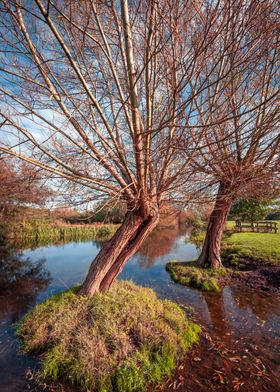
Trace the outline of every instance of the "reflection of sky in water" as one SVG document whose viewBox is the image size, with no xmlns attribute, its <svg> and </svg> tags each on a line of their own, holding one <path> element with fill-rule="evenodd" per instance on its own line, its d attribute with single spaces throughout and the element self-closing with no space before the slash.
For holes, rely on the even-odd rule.
<svg viewBox="0 0 280 392">
<path fill-rule="evenodd" d="M 83 281 L 87 272 L 91 262 L 97 254 L 100 248 L 99 244 L 93 241 L 88 242 L 70 243 L 58 246 L 53 246 L 41 247 L 34 250 L 28 250 L 22 253 L 25 257 L 29 257 L 33 260 L 37 260 L 42 258 L 46 259 L 45 267 L 51 274 L 52 280 L 48 288 L 45 292 L 40 294 L 39 300 L 47 296 L 64 288 L 68 288 Z M 164 265 L 169 261 L 173 259 L 182 260 L 190 260 L 196 258 L 198 254 L 198 250 L 193 244 L 185 243 L 185 238 L 180 238 L 172 245 L 170 253 L 161 256 L 155 257 L 153 251 L 153 260 L 149 259 L 149 251 L 145 250 L 145 255 L 137 253 L 126 265 L 120 277 L 122 279 L 131 279 L 137 283 L 151 287 L 169 284 L 171 283 L 169 275 L 165 270 Z M 160 243 L 158 246 L 160 251 Z"/>
<path fill-rule="evenodd" d="M 254 293 L 250 290 L 226 287 L 220 295 L 207 294 L 173 283 L 165 269 L 165 264 L 171 260 L 191 260 L 197 257 L 199 251 L 196 246 L 185 241 L 185 236 L 168 239 L 164 235 L 164 240 L 170 242 L 163 244 L 160 238 L 155 238 L 136 254 L 126 265 L 119 278 L 132 280 L 138 284 L 153 288 L 159 296 L 171 299 L 184 305 L 194 307 L 198 318 L 217 334 L 224 334 L 226 330 L 233 329 L 235 336 L 245 335 L 248 337 L 266 331 L 268 335 L 276 336 L 278 330 L 277 325 L 280 320 L 280 303 L 278 299 L 265 293 Z M 72 286 L 78 282 L 82 282 L 91 262 L 100 249 L 100 245 L 92 241 L 80 243 L 71 243 L 60 246 L 48 246 L 25 252 L 31 259 L 46 258 L 46 267 L 53 278 L 48 288 L 37 297 L 39 301 L 53 293 Z M 167 248 L 169 253 L 162 254 Z M 269 307 L 270 311 L 266 311 Z"/>
<path fill-rule="evenodd" d="M 160 297 L 169 298 L 183 305 L 194 307 L 196 317 L 218 337 L 224 339 L 226 334 L 241 340 L 250 348 L 250 345 L 258 345 L 260 350 L 266 358 L 273 360 L 279 356 L 276 349 L 279 345 L 280 301 L 276 296 L 259 293 L 244 289 L 232 288 L 225 288 L 221 294 L 207 294 L 175 284 L 165 269 L 165 264 L 171 260 L 192 260 L 198 256 L 198 251 L 195 245 L 185 242 L 185 236 L 169 228 L 158 233 L 152 234 L 141 249 L 126 265 L 120 276 L 121 279 L 130 279 L 137 283 L 154 289 Z M 72 243 L 61 245 L 52 245 L 24 251 L 22 258 L 28 257 L 33 261 L 45 259 L 44 268 L 50 273 L 51 279 L 48 287 L 35 290 L 31 297 L 25 297 L 18 293 L 16 299 L 12 298 L 12 303 L 5 301 L 7 307 L 0 309 L 0 377 L 3 386 L 1 391 L 18 392 L 24 390 L 25 386 L 24 373 L 27 367 L 32 364 L 29 357 L 17 356 L 18 344 L 14 337 L 14 333 L 10 323 L 13 322 L 37 302 L 41 301 L 54 293 L 70 287 L 83 281 L 90 265 L 100 248 L 100 244 L 93 241 L 86 242 Z"/>
</svg>

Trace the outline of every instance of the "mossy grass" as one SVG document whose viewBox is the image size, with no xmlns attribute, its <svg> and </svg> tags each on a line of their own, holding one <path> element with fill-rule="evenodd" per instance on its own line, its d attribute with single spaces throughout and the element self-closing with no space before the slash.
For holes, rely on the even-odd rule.
<svg viewBox="0 0 280 392">
<path fill-rule="evenodd" d="M 177 305 L 167 300 L 160 300 L 151 289 L 141 287 L 126 281 L 114 282 L 110 291 L 94 295 L 92 298 L 78 295 L 76 289 L 67 291 L 52 297 L 37 306 L 22 319 L 17 328 L 17 334 L 22 343 L 22 351 L 26 353 L 36 353 L 42 355 L 42 369 L 39 376 L 50 382 L 57 381 L 64 381 L 72 384 L 81 391 L 120 392 L 145 391 L 148 386 L 160 384 L 164 378 L 170 376 L 175 368 L 177 362 L 191 346 L 199 340 L 200 327 L 192 321 L 187 319 L 185 311 Z"/>
<path fill-rule="evenodd" d="M 167 271 L 170 273 L 172 279 L 176 282 L 186 286 L 198 289 L 202 291 L 211 292 L 219 292 L 221 288 L 218 281 L 220 277 L 224 277 L 230 273 L 231 273 L 231 270 L 225 268 L 215 269 L 209 269 L 203 268 L 197 265 L 195 261 L 186 262 L 170 261 L 166 266 Z"/>
</svg>

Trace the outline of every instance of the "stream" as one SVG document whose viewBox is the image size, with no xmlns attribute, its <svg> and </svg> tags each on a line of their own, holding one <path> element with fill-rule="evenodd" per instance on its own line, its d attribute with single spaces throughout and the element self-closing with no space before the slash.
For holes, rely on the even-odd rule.
<svg viewBox="0 0 280 392">
<path fill-rule="evenodd" d="M 176 380 L 166 385 L 166 390 L 199 391 L 212 391 L 211 387 L 224 391 L 280 391 L 280 378 L 279 374 L 280 358 L 280 299 L 276 295 L 235 287 L 225 287 L 220 294 L 207 294 L 175 284 L 165 269 L 165 264 L 171 260 L 193 260 L 198 256 L 199 250 L 195 245 L 188 241 L 188 230 L 177 227 L 172 228 L 168 227 L 153 232 L 136 255 L 126 265 L 119 278 L 132 280 L 138 284 L 153 288 L 161 298 L 167 298 L 194 309 L 194 317 L 203 326 L 204 336 L 208 337 L 208 345 L 202 344 L 196 350 L 196 364 L 193 371 L 198 373 L 192 374 L 191 382 L 196 388 L 187 389 L 187 382 L 178 384 Z M 19 251 L 2 247 L 0 262 L 0 392 L 20 392 L 32 390 L 27 375 L 38 366 L 38 361 L 30 356 L 19 354 L 19 343 L 15 336 L 15 323 L 37 303 L 56 293 L 71 287 L 83 281 L 93 258 L 100 251 L 101 244 L 95 241 L 55 244 Z M 225 366 L 215 362 L 214 350 L 219 350 L 216 345 L 210 345 L 209 341 L 220 342 L 220 351 L 218 355 L 230 358 L 229 363 L 240 370 L 240 376 L 233 375 L 230 386 L 223 386 L 223 370 L 219 376 L 219 366 Z M 246 386 L 246 373 L 241 368 L 244 361 L 250 366 L 256 364 L 256 377 L 261 380 L 254 388 L 252 383 Z M 205 365 L 211 374 L 203 370 L 203 360 L 207 356 Z M 204 381 L 206 374 L 208 378 L 213 376 L 212 382 Z M 216 378 L 213 369 L 218 372 Z M 258 374 L 258 367 L 263 373 Z M 241 380 L 239 385 L 235 379 Z"/>
</svg>

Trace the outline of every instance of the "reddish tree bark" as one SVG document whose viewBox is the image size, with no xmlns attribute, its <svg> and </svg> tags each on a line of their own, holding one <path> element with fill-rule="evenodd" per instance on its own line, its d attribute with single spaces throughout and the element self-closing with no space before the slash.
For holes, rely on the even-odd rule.
<svg viewBox="0 0 280 392">
<path fill-rule="evenodd" d="M 209 266 L 214 269 L 222 267 L 221 254 L 221 241 L 225 223 L 228 214 L 234 199 L 227 184 L 220 184 L 218 193 L 214 208 L 210 216 L 205 239 L 203 246 L 202 251 L 198 259 L 198 264 L 201 266 Z"/>
<path fill-rule="evenodd" d="M 99 291 L 103 291 L 109 289 L 114 280 L 122 270 L 125 264 L 132 255 L 135 254 L 149 234 L 156 226 L 159 218 L 159 214 L 157 209 L 152 209 L 147 217 L 143 217 L 141 211 L 127 213 L 123 223 L 112 238 L 108 241 L 93 261 L 87 276 L 80 290 L 81 294 L 90 296 Z"/>
</svg>

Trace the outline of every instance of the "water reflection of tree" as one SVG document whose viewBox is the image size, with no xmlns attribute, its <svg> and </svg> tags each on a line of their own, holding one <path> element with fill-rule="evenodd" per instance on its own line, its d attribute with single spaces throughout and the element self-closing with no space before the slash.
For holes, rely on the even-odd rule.
<svg viewBox="0 0 280 392">
<path fill-rule="evenodd" d="M 170 253 L 175 242 L 179 237 L 186 234 L 187 230 L 186 226 L 182 225 L 178 223 L 173 224 L 169 226 L 158 226 L 149 236 L 145 241 L 138 252 L 142 256 L 140 262 L 140 266 L 147 268 L 151 266 L 155 261 L 159 257 Z"/>
<path fill-rule="evenodd" d="M 213 332 L 218 336 L 222 336 L 229 332 L 229 326 L 226 312 L 225 308 L 223 295 L 222 291 L 217 293 L 207 293 L 201 292 L 207 305 L 211 321 Z"/>
<path fill-rule="evenodd" d="M 232 294 L 239 308 L 250 309 L 253 314 L 263 320 L 267 320 L 276 314 L 280 314 L 280 299 L 278 295 L 268 295 L 268 294 L 256 291 L 251 291 L 241 288 L 235 288 L 232 290 Z"/>
<path fill-rule="evenodd" d="M 50 275 L 44 268 L 45 259 L 43 259 L 33 262 L 28 258 L 24 258 L 17 252 L 9 248 L 1 246 L 0 249 L 0 320 L 8 316 L 12 322 L 16 321 L 20 314 L 26 310 L 27 308 L 35 303 L 37 293 L 48 285 L 50 281 Z"/>
<path fill-rule="evenodd" d="M 238 313 L 238 309 L 243 309 L 247 311 L 251 311 L 253 314 L 262 320 L 268 320 L 273 316 L 277 314 L 280 315 L 280 298 L 276 295 L 267 295 L 267 294 L 255 291 L 249 291 L 245 288 L 232 288 L 231 293 L 237 306 L 236 310 Z M 229 332 L 231 327 L 228 321 L 227 312 L 225 308 L 224 298 L 222 292 L 218 293 L 202 293 L 203 296 L 206 302 L 211 320 L 213 331 L 217 336 L 222 336 Z"/>
</svg>

